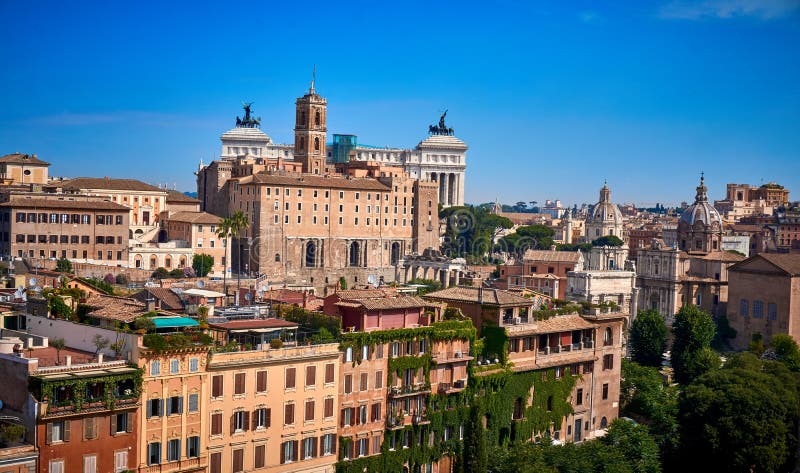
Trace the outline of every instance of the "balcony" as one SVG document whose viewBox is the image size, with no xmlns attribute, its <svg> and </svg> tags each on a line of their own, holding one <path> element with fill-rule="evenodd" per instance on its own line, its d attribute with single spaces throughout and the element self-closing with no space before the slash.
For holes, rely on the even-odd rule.
<svg viewBox="0 0 800 473">
<path fill-rule="evenodd" d="M 440 352 L 432 354 L 433 361 L 437 364 L 468 362 L 475 358 L 471 356 L 470 357 L 469 353 L 460 351 L 453 351 L 451 352 Z"/>
<path fill-rule="evenodd" d="M 430 420 L 428 419 L 426 410 L 423 407 L 423 411 L 413 411 L 409 413 L 401 411 L 394 415 L 390 413 L 387 417 L 386 425 L 388 430 L 395 430 L 403 428 L 410 425 L 425 425 L 430 424 Z"/>
<path fill-rule="evenodd" d="M 206 466 L 206 456 L 196 458 L 187 458 L 179 461 L 167 462 L 157 465 L 152 465 L 145 467 L 141 471 L 145 473 L 161 473 L 174 472 L 197 471 L 205 471 Z"/>
<path fill-rule="evenodd" d="M 439 394 L 451 394 L 460 392 L 466 389 L 467 384 L 466 380 L 462 379 L 456 381 L 452 383 L 438 383 L 437 390 Z"/>
<path fill-rule="evenodd" d="M 393 386 L 389 388 L 389 397 L 398 398 L 431 393 L 431 387 L 429 383 L 416 383 L 413 385 Z"/>
</svg>

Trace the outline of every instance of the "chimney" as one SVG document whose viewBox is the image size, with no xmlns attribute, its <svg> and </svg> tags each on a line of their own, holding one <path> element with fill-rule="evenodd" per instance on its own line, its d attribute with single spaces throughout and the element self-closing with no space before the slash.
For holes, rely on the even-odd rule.
<svg viewBox="0 0 800 473">
<path fill-rule="evenodd" d="M 483 287 L 481 283 L 478 288 L 478 301 L 481 305 L 483 302 Z"/>
<path fill-rule="evenodd" d="M 156 301 L 154 297 L 148 292 L 148 296 L 146 300 L 146 311 L 148 312 L 152 312 L 156 310 Z"/>
<path fill-rule="evenodd" d="M 98 353 L 97 359 L 98 358 L 97 362 L 99 363 L 103 363 L 104 355 L 103 353 Z"/>
</svg>

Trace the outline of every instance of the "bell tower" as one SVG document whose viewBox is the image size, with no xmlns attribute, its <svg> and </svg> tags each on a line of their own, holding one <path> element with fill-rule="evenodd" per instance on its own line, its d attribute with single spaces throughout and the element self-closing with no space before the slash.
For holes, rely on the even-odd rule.
<svg viewBox="0 0 800 473">
<path fill-rule="evenodd" d="M 302 164 L 302 173 L 323 174 L 325 170 L 326 158 L 326 115 L 327 103 L 326 99 L 317 94 L 315 90 L 315 69 L 308 93 L 296 100 L 295 150 L 295 160 Z"/>
</svg>

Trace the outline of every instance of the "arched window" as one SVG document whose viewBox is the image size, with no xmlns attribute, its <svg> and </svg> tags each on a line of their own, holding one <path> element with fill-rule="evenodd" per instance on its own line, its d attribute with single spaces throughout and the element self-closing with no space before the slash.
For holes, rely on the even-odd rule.
<svg viewBox="0 0 800 473">
<path fill-rule="evenodd" d="M 613 333 L 611 328 L 607 327 L 605 330 L 604 339 L 604 343 L 606 346 L 614 344 L 613 343 Z"/>
<path fill-rule="evenodd" d="M 321 115 L 319 111 L 316 111 L 315 116 L 315 125 L 320 125 L 321 121 Z"/>
<path fill-rule="evenodd" d="M 171 259 L 170 257 L 166 257 L 165 260 L 165 268 L 171 268 Z"/>
<path fill-rule="evenodd" d="M 398 264 L 400 257 L 400 244 L 397 242 L 393 242 L 391 248 L 391 265 L 394 265 Z"/>
<path fill-rule="evenodd" d="M 314 147 L 315 151 L 319 151 L 320 147 L 319 137 L 315 137 L 314 140 Z"/>
<path fill-rule="evenodd" d="M 276 253 L 274 257 L 274 261 L 276 262 L 280 262 L 281 260 L 280 254 L 278 253 Z"/>
<path fill-rule="evenodd" d="M 315 267 L 317 259 L 317 250 L 315 241 L 310 241 L 306 244 L 306 248 L 304 262 L 306 267 Z"/>
<path fill-rule="evenodd" d="M 157 260 L 156 256 L 151 256 L 150 261 L 150 269 L 156 269 L 157 265 Z"/>
<path fill-rule="evenodd" d="M 601 418 L 600 424 L 600 428 L 604 429 L 608 427 L 608 421 L 606 417 L 605 416 Z"/>
</svg>

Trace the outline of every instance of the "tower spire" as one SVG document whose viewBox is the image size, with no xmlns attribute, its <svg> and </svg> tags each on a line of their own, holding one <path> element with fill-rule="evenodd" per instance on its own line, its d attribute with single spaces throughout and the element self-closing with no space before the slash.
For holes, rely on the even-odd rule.
<svg viewBox="0 0 800 473">
<path fill-rule="evenodd" d="M 315 83 L 316 69 L 316 65 L 314 64 L 312 72 L 312 78 L 309 91 L 310 95 L 315 93 Z"/>
</svg>

